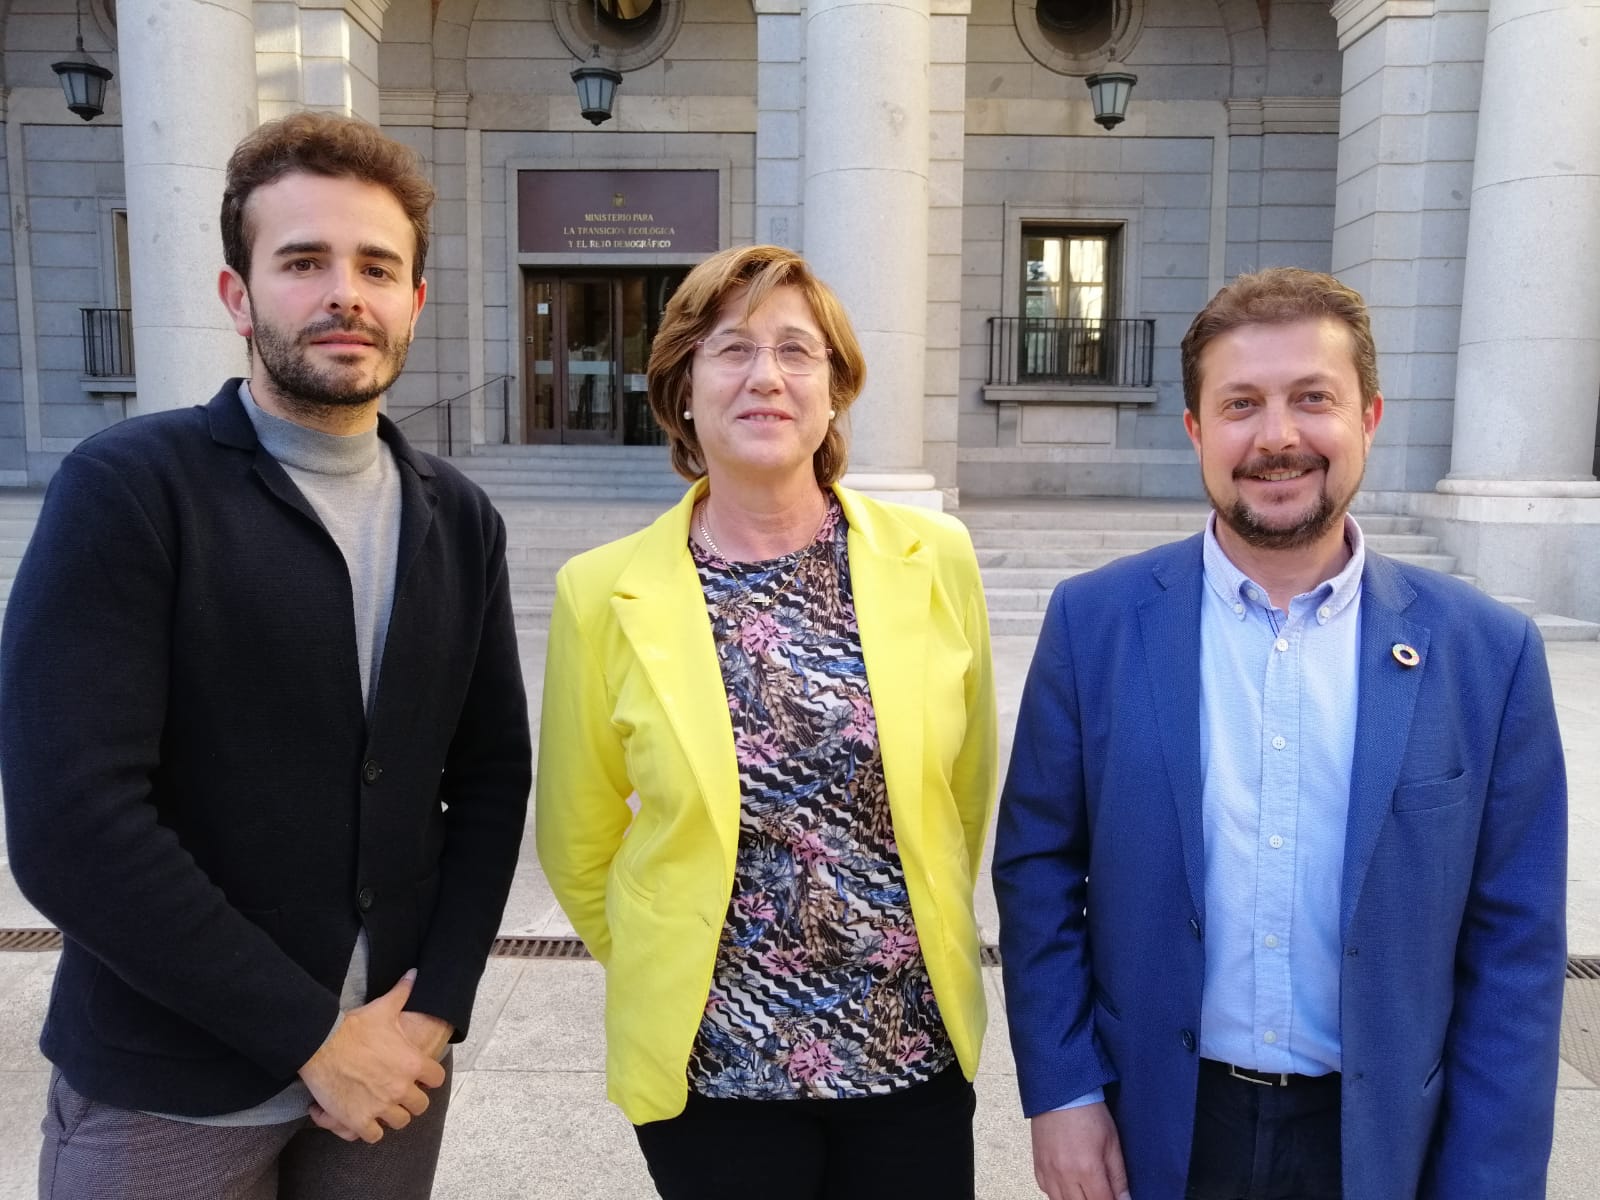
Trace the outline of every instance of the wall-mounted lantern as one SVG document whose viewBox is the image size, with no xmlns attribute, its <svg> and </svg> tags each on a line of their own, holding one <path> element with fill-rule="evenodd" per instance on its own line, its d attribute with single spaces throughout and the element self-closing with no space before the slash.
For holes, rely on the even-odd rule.
<svg viewBox="0 0 1600 1200">
<path fill-rule="evenodd" d="M 1107 70 L 1087 77 L 1085 81 L 1091 95 L 1096 123 L 1109 130 L 1124 120 L 1132 89 L 1137 82 L 1137 76 L 1121 70 Z"/>
<path fill-rule="evenodd" d="M 597 126 L 610 119 L 616 90 L 623 78 L 619 72 L 599 65 L 592 60 L 571 72 L 571 77 L 576 86 L 582 115 L 587 120 Z"/>
<path fill-rule="evenodd" d="M 103 114 L 106 85 L 113 77 L 113 73 L 95 62 L 85 52 L 81 31 L 81 3 L 74 13 L 77 19 L 76 40 L 76 58 L 53 63 L 52 68 L 60 80 L 70 110 L 87 122 Z"/>
</svg>

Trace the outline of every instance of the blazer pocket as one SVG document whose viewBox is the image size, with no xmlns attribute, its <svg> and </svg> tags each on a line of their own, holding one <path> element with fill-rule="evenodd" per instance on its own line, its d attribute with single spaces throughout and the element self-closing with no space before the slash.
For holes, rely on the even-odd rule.
<svg viewBox="0 0 1600 1200">
<path fill-rule="evenodd" d="M 1471 778 L 1464 772 L 1459 772 L 1449 778 L 1400 785 L 1394 791 L 1392 808 L 1395 812 L 1418 811 L 1442 808 L 1462 803 L 1470 793 Z"/>
<path fill-rule="evenodd" d="M 646 889 L 635 879 L 631 873 L 613 866 L 608 885 L 615 884 L 621 893 L 625 894 L 637 903 L 647 908 L 654 907 L 655 895 Z"/>
<path fill-rule="evenodd" d="M 1095 1006 L 1116 1021 L 1121 1021 L 1120 1012 L 1104 990 L 1097 985 L 1094 989 L 1093 997 Z"/>
<path fill-rule="evenodd" d="M 1432 1067 L 1422 1085 L 1422 1091 L 1425 1093 L 1434 1087 L 1440 1076 L 1443 1068 L 1443 1058 L 1441 1057 Z"/>
</svg>

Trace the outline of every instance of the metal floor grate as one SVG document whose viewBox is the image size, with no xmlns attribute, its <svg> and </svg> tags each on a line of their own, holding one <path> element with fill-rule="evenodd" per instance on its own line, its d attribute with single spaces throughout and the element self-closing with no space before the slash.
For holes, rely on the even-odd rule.
<svg viewBox="0 0 1600 1200">
<path fill-rule="evenodd" d="M 520 958 L 574 960 L 590 960 L 591 956 L 581 940 L 575 937 L 545 937 L 512 936 L 495 938 L 490 956 L 498 958 Z"/>
<path fill-rule="evenodd" d="M 62 935 L 55 929 L 0 929 L 0 951 L 55 951 L 62 949 Z"/>
<path fill-rule="evenodd" d="M 1600 981 L 1600 957 L 1592 957 L 1572 956 L 1567 960 L 1566 978 L 1570 980 L 1593 980 Z"/>
</svg>

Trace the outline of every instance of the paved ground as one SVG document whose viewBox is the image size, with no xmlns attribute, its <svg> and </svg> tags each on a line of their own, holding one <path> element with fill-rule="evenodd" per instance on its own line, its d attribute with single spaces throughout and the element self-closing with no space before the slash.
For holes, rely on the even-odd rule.
<svg viewBox="0 0 1600 1200">
<path fill-rule="evenodd" d="M 470 1040 L 458 1048 L 457 1079 L 436 1196 L 448 1200 L 646 1200 L 653 1195 L 626 1121 L 604 1099 L 601 1014 L 604 983 L 598 966 L 586 962 L 496 960 L 489 963 Z M 1600 703 L 1600 643 L 1563 643 L 1549 646 L 1572 787 L 1569 941 L 1572 954 L 1600 955 Z M 0 1200 L 31 1196 L 46 1066 L 34 1046 L 56 955 L 0 953 Z M 987 971 L 992 1019 L 978 1082 L 978 1191 L 983 1200 L 1024 1200 L 1038 1195 L 1032 1183 L 1026 1126 L 1017 1107 L 1013 1064 L 1006 1040 L 998 971 Z M 1564 1062 L 1558 1104 L 1556 1147 L 1549 1196 L 1558 1200 L 1587 1200 L 1595 1195 L 1600 1162 L 1600 1087 Z M 571 932 L 534 862 L 530 838 L 503 926 L 506 933 L 553 934 Z M 1008 744 L 1033 640 L 1009 636 L 995 641 L 1002 730 Z M 6 875 L 0 878 L 0 928 L 39 924 Z M 542 648 L 532 639 L 522 648 L 525 673 L 535 693 L 542 673 Z M 994 906 L 985 869 L 978 900 L 986 938 L 995 938 Z"/>
</svg>

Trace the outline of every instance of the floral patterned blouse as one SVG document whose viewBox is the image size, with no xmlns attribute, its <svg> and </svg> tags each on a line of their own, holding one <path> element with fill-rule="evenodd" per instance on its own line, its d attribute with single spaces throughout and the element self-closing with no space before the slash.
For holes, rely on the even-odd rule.
<svg viewBox="0 0 1600 1200">
<path fill-rule="evenodd" d="M 851 590 L 844 516 L 833 496 L 814 542 L 789 556 L 758 563 L 729 563 L 691 543 L 710 615 L 732 720 L 741 787 L 741 817 L 733 889 L 705 1010 L 688 1063 L 688 1084 L 699 1093 L 716 1098 L 848 1098 L 883 1094 L 928 1080 L 955 1061 L 920 949 L 895 839 Z"/>
</svg>

